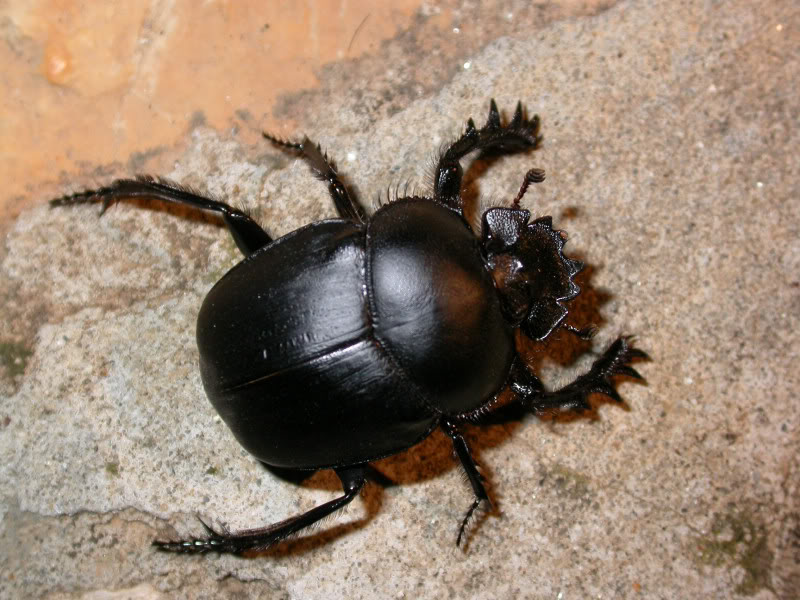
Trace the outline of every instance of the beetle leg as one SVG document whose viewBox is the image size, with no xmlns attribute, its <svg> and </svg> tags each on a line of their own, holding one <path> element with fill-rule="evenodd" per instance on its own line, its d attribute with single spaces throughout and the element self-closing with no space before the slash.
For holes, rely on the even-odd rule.
<svg viewBox="0 0 800 600">
<path fill-rule="evenodd" d="M 164 179 L 156 179 L 146 176 L 141 176 L 134 179 L 123 179 L 114 181 L 111 185 L 94 190 L 89 190 L 55 199 L 50 201 L 51 206 L 63 206 L 86 203 L 102 202 L 101 215 L 113 202 L 135 198 L 150 198 L 215 212 L 221 215 L 230 233 L 241 252 L 246 256 L 272 241 L 271 237 L 247 214 L 224 203 L 201 196 L 190 189 Z"/>
<path fill-rule="evenodd" d="M 441 424 L 442 430 L 452 439 L 455 451 L 463 467 L 468 480 L 472 487 L 475 497 L 473 502 L 462 521 L 457 539 L 457 546 L 460 544 L 467 526 L 471 518 L 475 511 L 481 503 L 486 502 L 490 510 L 491 508 L 491 502 L 484 486 L 484 478 L 480 473 L 477 465 L 471 454 L 465 439 L 461 433 L 451 421 L 443 420 Z"/>
<path fill-rule="evenodd" d="M 266 527 L 230 533 L 226 531 L 216 531 L 204 523 L 204 527 L 209 534 L 208 538 L 201 538 L 179 541 L 154 541 L 152 545 L 160 550 L 169 552 L 198 554 L 210 552 L 241 554 L 247 552 L 258 552 L 296 533 L 342 508 L 355 498 L 363 487 L 366 480 L 366 468 L 364 464 L 335 470 L 342 483 L 344 494 L 340 497 L 312 509 L 304 513 Z"/>
<path fill-rule="evenodd" d="M 521 103 L 518 103 L 511 121 L 506 126 L 502 125 L 500 115 L 493 98 L 490 103 L 489 115 L 486 124 L 480 129 L 476 129 L 473 119 L 469 119 L 464 134 L 445 149 L 439 157 L 434 178 L 434 199 L 461 213 L 463 209 L 461 195 L 461 186 L 463 171 L 459 161 L 472 151 L 479 150 L 496 154 L 508 154 L 536 148 L 543 138 L 539 134 L 539 119 L 537 115 L 528 120 L 525 116 Z"/>
<path fill-rule="evenodd" d="M 516 371 L 516 380 L 510 385 L 521 403 L 529 410 L 536 413 L 552 410 L 581 412 L 590 408 L 588 397 L 595 393 L 603 394 L 618 402 L 623 401 L 610 379 L 619 374 L 643 381 L 643 377 L 629 364 L 633 359 L 649 359 L 646 353 L 632 346 L 632 339 L 628 337 L 619 337 L 592 365 L 589 371 L 571 383 L 555 391 L 545 391 L 540 382 L 523 366 Z M 523 369 L 528 375 L 523 374 Z"/>
<path fill-rule="evenodd" d="M 323 153 L 319 145 L 314 143 L 306 136 L 301 143 L 283 140 L 263 131 L 263 137 L 279 147 L 297 152 L 307 161 L 316 177 L 328 184 L 328 191 L 334 203 L 337 212 L 341 218 L 350 220 L 358 224 L 363 224 L 366 219 L 366 213 L 364 209 L 349 193 L 346 187 L 339 177 L 334 162 Z"/>
</svg>

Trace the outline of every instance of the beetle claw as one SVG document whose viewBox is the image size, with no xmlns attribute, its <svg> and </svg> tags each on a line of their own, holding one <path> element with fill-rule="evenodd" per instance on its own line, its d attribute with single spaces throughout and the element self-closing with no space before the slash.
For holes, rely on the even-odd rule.
<svg viewBox="0 0 800 600">
<path fill-rule="evenodd" d="M 612 378 L 616 376 L 626 376 L 641 381 L 645 380 L 629 363 L 635 360 L 650 359 L 646 353 L 632 346 L 633 340 L 632 336 L 624 336 L 617 339 L 593 364 L 589 371 L 571 383 L 555 391 L 545 393 L 539 398 L 532 401 L 530 407 L 534 413 L 554 409 L 581 412 L 592 409 L 587 399 L 593 394 L 601 394 L 619 403 L 624 401 L 615 388 Z"/>
<path fill-rule="evenodd" d="M 222 538 L 229 533 L 227 529 L 223 526 L 223 532 L 221 533 L 212 528 L 209 524 L 204 521 L 203 518 L 196 514 L 196 517 L 200 522 L 208 534 L 212 537 Z"/>
<path fill-rule="evenodd" d="M 225 538 L 213 537 L 206 539 L 195 539 L 176 541 L 166 541 L 154 540 L 151 545 L 160 551 L 173 553 L 194 554 L 202 554 L 210 552 L 232 552 L 236 550 L 227 546 Z"/>
</svg>

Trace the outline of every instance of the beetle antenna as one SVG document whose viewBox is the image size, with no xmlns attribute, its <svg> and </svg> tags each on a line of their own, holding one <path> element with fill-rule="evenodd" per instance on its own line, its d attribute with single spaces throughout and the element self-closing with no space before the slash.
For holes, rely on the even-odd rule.
<svg viewBox="0 0 800 600">
<path fill-rule="evenodd" d="M 512 208 L 516 209 L 520 209 L 520 202 L 531 183 L 539 183 L 545 180 L 545 172 L 541 169 L 533 168 L 527 172 L 517 195 L 512 202 Z"/>
</svg>

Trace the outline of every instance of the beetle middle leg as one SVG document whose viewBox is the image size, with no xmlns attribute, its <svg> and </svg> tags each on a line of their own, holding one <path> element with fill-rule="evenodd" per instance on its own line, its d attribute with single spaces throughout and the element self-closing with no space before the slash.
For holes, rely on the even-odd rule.
<svg viewBox="0 0 800 600">
<path fill-rule="evenodd" d="M 204 197 L 187 188 L 166 180 L 157 180 L 144 176 L 134 179 L 126 179 L 116 180 L 109 186 L 65 196 L 49 201 L 52 207 L 95 202 L 102 202 L 101 214 L 112 204 L 117 201 L 135 198 L 151 198 L 219 213 L 240 250 L 246 257 L 273 240 L 251 217 L 225 203 Z"/>
<path fill-rule="evenodd" d="M 434 180 L 434 199 L 460 212 L 464 211 L 461 196 L 461 187 L 463 171 L 459 161 L 472 151 L 481 150 L 495 154 L 508 154 L 537 148 L 542 138 L 539 134 L 540 119 L 536 115 L 530 119 L 526 118 L 521 103 L 517 104 L 512 120 L 506 125 L 502 125 L 500 115 L 494 100 L 492 98 L 487 123 L 480 129 L 476 129 L 473 119 L 468 120 L 466 130 L 463 135 L 444 150 L 438 160 Z"/>
<path fill-rule="evenodd" d="M 485 501 L 491 509 L 491 502 L 484 486 L 484 479 L 478 470 L 477 465 L 469 450 L 465 439 L 461 433 L 453 423 L 447 420 L 443 420 L 441 424 L 442 430 L 451 438 L 456 453 L 465 471 L 467 478 L 471 485 L 475 496 L 475 498 L 462 521 L 456 543 L 459 546 L 467 526 L 475 510 Z"/>
<path fill-rule="evenodd" d="M 203 522 L 210 537 L 176 541 L 154 541 L 152 545 L 163 551 L 179 553 L 192 553 L 197 554 L 211 552 L 240 554 L 248 551 L 252 552 L 261 551 L 315 523 L 345 506 L 357 496 L 366 482 L 366 465 L 357 465 L 349 467 L 334 469 L 342 483 L 344 494 L 340 497 L 316 507 L 304 513 L 263 528 L 246 530 L 231 533 L 215 531 Z"/>
<path fill-rule="evenodd" d="M 329 193 L 334 203 L 337 212 L 341 218 L 347 219 L 362 225 L 366 220 L 366 213 L 363 207 L 352 197 L 336 171 L 335 164 L 322 151 L 319 145 L 311 141 L 308 137 L 304 137 L 303 142 L 294 142 L 283 140 L 263 131 L 263 137 L 279 147 L 299 153 L 308 163 L 317 178 L 327 183 Z"/>
</svg>

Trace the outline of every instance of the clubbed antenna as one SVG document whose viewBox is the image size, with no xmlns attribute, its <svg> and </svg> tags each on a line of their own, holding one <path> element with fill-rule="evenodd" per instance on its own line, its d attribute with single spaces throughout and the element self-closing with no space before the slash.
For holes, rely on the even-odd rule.
<svg viewBox="0 0 800 600">
<path fill-rule="evenodd" d="M 517 195 L 512 202 L 512 208 L 519 209 L 521 200 L 525 194 L 529 186 L 533 183 L 539 183 L 545 181 L 545 172 L 541 169 L 534 168 L 529 170 L 526 174 L 523 182 Z"/>
</svg>

